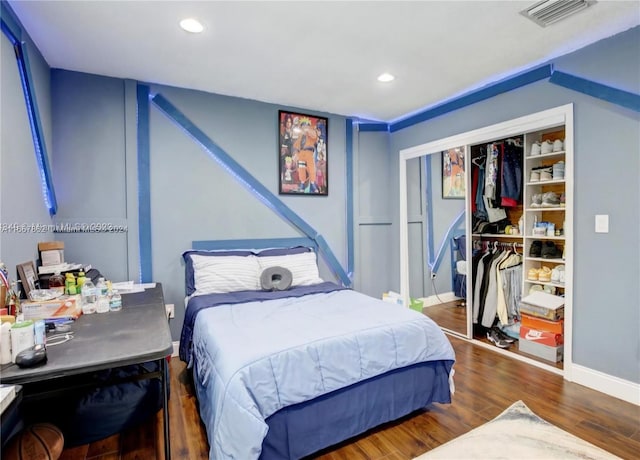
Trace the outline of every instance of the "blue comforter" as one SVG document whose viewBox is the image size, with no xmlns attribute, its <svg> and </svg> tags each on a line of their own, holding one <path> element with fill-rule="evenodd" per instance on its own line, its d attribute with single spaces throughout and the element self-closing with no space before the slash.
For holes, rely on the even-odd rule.
<svg viewBox="0 0 640 460">
<path fill-rule="evenodd" d="M 401 367 L 432 360 L 454 360 L 454 353 L 450 342 L 434 322 L 418 312 L 366 296 L 351 290 L 340 290 L 336 285 L 337 291 L 307 294 L 301 297 L 288 297 L 218 305 L 214 308 L 199 308 L 194 316 L 191 342 L 194 361 L 194 374 L 201 415 L 206 427 L 210 446 L 210 459 L 258 459 L 268 427 L 264 420 L 283 407 L 299 403 Z M 187 308 L 187 316 L 194 300 L 192 298 Z M 265 293 L 256 293 L 260 298 Z"/>
</svg>

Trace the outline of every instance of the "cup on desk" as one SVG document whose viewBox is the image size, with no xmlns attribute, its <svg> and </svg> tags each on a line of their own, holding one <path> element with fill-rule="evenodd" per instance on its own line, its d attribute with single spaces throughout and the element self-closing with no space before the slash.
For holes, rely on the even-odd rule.
<svg viewBox="0 0 640 460">
<path fill-rule="evenodd" d="M 28 321 L 16 322 L 11 328 L 11 361 L 14 362 L 18 353 L 35 345 L 34 328 L 34 322 L 29 320 Z"/>
</svg>

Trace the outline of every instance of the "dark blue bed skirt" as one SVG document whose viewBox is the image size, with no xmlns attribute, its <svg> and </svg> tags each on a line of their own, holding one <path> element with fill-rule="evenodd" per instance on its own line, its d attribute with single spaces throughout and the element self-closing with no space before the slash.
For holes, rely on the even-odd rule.
<svg viewBox="0 0 640 460">
<path fill-rule="evenodd" d="M 284 459 L 298 459 L 362 433 L 383 423 L 397 419 L 432 403 L 451 403 L 449 376 L 453 361 L 436 361 L 417 364 L 396 370 L 311 400 L 284 408 L 266 419 L 270 429 L 263 443 L 261 459 L 265 460 Z"/>
</svg>

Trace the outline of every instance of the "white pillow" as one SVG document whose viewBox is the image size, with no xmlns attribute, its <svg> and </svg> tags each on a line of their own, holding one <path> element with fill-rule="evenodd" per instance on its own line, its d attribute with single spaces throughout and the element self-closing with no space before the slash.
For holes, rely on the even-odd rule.
<svg viewBox="0 0 640 460">
<path fill-rule="evenodd" d="M 247 256 L 236 256 L 214 257 L 204 256 L 193 254 L 191 256 L 193 264 L 195 291 L 194 295 L 202 295 L 216 293 L 225 293 L 237 291 L 254 290 L 261 290 L 260 281 L 260 276 L 261 270 L 256 256 L 251 255 Z"/>
<path fill-rule="evenodd" d="M 286 268 L 292 273 L 292 282 L 291 286 L 303 286 L 317 284 L 324 282 L 320 277 L 315 252 L 311 251 L 302 253 L 272 256 L 259 256 L 258 260 L 260 268 L 260 273 L 267 268 L 278 266 Z"/>
</svg>

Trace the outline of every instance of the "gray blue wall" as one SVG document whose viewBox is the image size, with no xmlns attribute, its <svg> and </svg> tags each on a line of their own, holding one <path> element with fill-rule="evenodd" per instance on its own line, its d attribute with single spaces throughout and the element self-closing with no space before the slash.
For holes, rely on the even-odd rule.
<svg viewBox="0 0 640 460">
<path fill-rule="evenodd" d="M 583 94 L 560 87 L 544 80 L 391 134 L 391 153 L 396 156 L 399 150 L 569 103 L 574 103 L 575 154 L 574 253 L 574 286 L 573 363 L 636 383 L 640 382 L 640 282 L 640 186 L 640 114 Z M 554 61 L 554 69 L 640 94 L 640 26 Z M 609 234 L 595 234 L 593 217 L 597 214 L 610 214 L 610 230 Z"/>
</svg>

